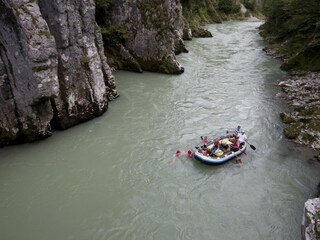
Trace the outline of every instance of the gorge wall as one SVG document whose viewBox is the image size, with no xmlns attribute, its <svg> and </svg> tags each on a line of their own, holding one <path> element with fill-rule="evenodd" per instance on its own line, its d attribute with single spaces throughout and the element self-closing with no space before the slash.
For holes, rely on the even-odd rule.
<svg viewBox="0 0 320 240">
<path fill-rule="evenodd" d="M 312 147 L 320 153 L 320 109 L 319 105 L 320 101 L 320 54 L 319 50 L 320 42 L 320 17 L 319 13 L 320 9 L 320 2 L 311 0 L 273 1 L 268 0 L 266 3 L 266 11 L 267 20 L 261 28 L 261 34 L 270 44 L 264 51 L 283 60 L 282 68 L 291 74 L 288 78 L 281 81 L 280 85 L 289 104 L 290 108 L 288 113 L 282 113 L 281 117 L 284 123 L 289 124 L 284 130 L 284 134 L 289 138 L 294 139 L 298 142 Z"/>
<path fill-rule="evenodd" d="M 317 158 L 320 162 L 320 72 L 320 27 L 320 2 L 309 0 L 294 0 L 290 1 L 278 0 L 279 1 L 266 0 L 265 5 L 265 12 L 267 19 L 266 23 L 261 27 L 263 37 L 269 42 L 269 46 L 264 51 L 283 60 L 282 68 L 291 74 L 279 84 L 283 91 L 282 98 L 287 101 L 289 107 L 288 111 L 280 114 L 282 121 L 287 125 L 284 129 L 285 136 L 297 142 L 311 147 L 316 150 Z M 301 239 L 312 240 L 320 239 L 320 198 L 309 199 L 305 204 L 301 232 Z"/>
<path fill-rule="evenodd" d="M 183 40 L 184 32 L 188 32 L 185 27 L 182 15 L 182 7 L 179 0 L 155 0 L 151 1 L 145 0 L 100 0 L 97 4 L 97 19 L 99 24 L 102 28 L 102 32 L 109 64 L 117 69 L 122 69 L 140 72 L 144 70 L 148 71 L 175 74 L 183 73 L 184 69 L 177 61 L 175 55 L 182 52 L 187 52 Z"/>
<path fill-rule="evenodd" d="M 182 6 L 179 0 L 168 0 L 164 1 L 156 0 L 67 0 L 63 1 L 37 0 L 0 0 L 0 136 L 0 146 L 37 140 L 50 136 L 53 129 L 65 129 L 100 115 L 108 109 L 108 102 L 119 96 L 118 95 L 110 66 L 122 69 L 141 72 L 145 70 L 149 71 L 174 74 L 182 73 L 184 69 L 177 61 L 175 55 L 187 51 L 183 39 L 192 39 L 192 31 L 185 23 L 182 13 Z"/>
<path fill-rule="evenodd" d="M 119 96 L 118 95 L 110 66 L 121 66 L 118 68 L 141 72 L 144 70 L 157 72 L 178 74 L 184 71 L 183 67 L 177 61 L 175 55 L 182 52 L 187 52 L 183 38 L 191 39 L 191 30 L 185 27 L 182 15 L 182 6 L 178 0 L 154 1 L 132 0 L 69 0 L 63 1 L 53 0 L 0 0 L 0 137 L 0 146 L 37 140 L 50 136 L 53 129 L 65 129 L 100 115 L 108 109 L 108 102 Z M 103 26 L 101 31 L 95 19 Z M 110 56 L 108 65 L 106 56 Z"/>
<path fill-rule="evenodd" d="M 93 0 L 87 0 L 79 1 L 75 0 L 61 1 L 41 0 L 37 1 L 30 0 L 0 0 L 0 7 L 0 135 L 0 146 L 10 144 L 37 140 L 51 135 L 52 128 L 65 129 L 79 123 L 100 115 L 107 110 L 108 102 L 118 96 L 115 86 L 114 78 L 106 61 L 101 34 L 95 20 L 95 4 Z"/>
<path fill-rule="evenodd" d="M 184 40 L 189 40 L 193 37 L 211 37 L 211 33 L 201 27 L 201 23 L 221 22 L 222 15 L 239 13 L 239 0 L 138 0 L 0 0 L 0 128 L 0 146 L 10 144 L 37 140 L 52 135 L 52 129 L 65 129 L 98 116 L 107 110 L 109 102 L 118 96 L 111 68 L 128 70 L 140 72 L 147 71 L 175 74 L 181 74 L 184 70 L 174 55 L 187 51 Z"/>
<path fill-rule="evenodd" d="M 97 4 L 96 18 L 102 29 L 102 33 L 105 44 L 105 52 L 107 56 L 109 65 L 116 69 L 126 70 L 139 72 L 146 71 L 174 74 L 178 74 L 184 71 L 183 67 L 177 62 L 175 55 L 184 52 L 188 52 L 183 41 L 190 40 L 194 37 L 212 37 L 212 34 L 203 27 L 204 24 L 213 23 L 220 23 L 224 20 L 237 19 L 244 19 L 246 14 L 250 14 L 258 11 L 261 7 L 261 0 L 167 0 L 163 1 L 159 0 L 96 0 Z M 247 10 L 246 6 L 251 7 Z"/>
</svg>

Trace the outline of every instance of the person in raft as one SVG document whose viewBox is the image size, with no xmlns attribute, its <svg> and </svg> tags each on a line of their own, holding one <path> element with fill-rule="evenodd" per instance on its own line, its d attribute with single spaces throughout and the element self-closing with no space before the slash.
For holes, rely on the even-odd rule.
<svg viewBox="0 0 320 240">
<path fill-rule="evenodd" d="M 231 150 L 231 146 L 233 143 L 227 138 L 220 140 L 219 143 L 221 145 L 226 149 L 226 152 L 229 152 Z"/>
<path fill-rule="evenodd" d="M 202 147 L 202 153 L 203 155 L 207 155 L 210 154 L 211 150 L 210 152 L 210 148 L 209 150 L 205 145 Z"/>
<path fill-rule="evenodd" d="M 202 145 L 202 146 L 206 146 L 206 145 L 209 141 L 208 137 L 207 136 L 203 137 L 201 135 Z"/>
<path fill-rule="evenodd" d="M 237 136 L 235 137 L 233 137 L 230 141 L 232 142 L 231 149 L 231 150 L 235 152 L 236 151 L 238 151 L 240 147 L 240 143 Z"/>
<path fill-rule="evenodd" d="M 219 157 L 223 155 L 225 153 L 219 148 L 215 150 L 214 155 L 217 157 Z"/>
<path fill-rule="evenodd" d="M 237 127 L 234 131 L 233 135 L 235 136 L 239 136 L 238 135 L 241 131 L 241 126 L 240 125 L 238 126 Z"/>
<path fill-rule="evenodd" d="M 238 135 L 238 140 L 240 144 L 240 148 L 242 146 L 247 139 L 247 137 L 244 131 L 241 131 Z"/>
</svg>

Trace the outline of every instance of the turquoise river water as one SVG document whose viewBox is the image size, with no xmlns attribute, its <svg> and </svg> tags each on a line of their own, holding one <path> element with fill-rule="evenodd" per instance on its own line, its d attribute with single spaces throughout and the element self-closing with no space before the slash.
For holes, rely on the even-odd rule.
<svg viewBox="0 0 320 240">
<path fill-rule="evenodd" d="M 0 240 L 141 240 L 145 239 L 164 240 L 223 240 L 300 239 L 300 228 L 304 202 L 315 194 L 316 186 L 320 180 L 320 164 L 313 160 L 313 152 L 284 138 L 279 113 L 286 110 L 286 105 L 275 96 L 280 90 L 276 83 L 286 74 L 279 69 L 280 62 L 266 55 L 262 50 L 265 44 L 258 33 L 259 22 L 230 22 L 207 26 L 214 38 L 195 39 L 187 43 L 188 52 L 177 57 L 185 69 L 185 73 L 180 75 L 166 75 L 146 72 L 142 74 L 122 71 L 115 73 L 120 98 L 110 103 L 108 112 L 100 117 L 62 132 L 55 132 L 53 136 L 43 141 L 0 149 Z M 250 143 L 256 147 L 256 152 L 249 148 L 241 157 L 244 164 L 240 168 L 232 161 L 219 166 L 209 166 L 185 157 L 175 158 L 174 154 L 177 149 L 184 151 L 200 143 L 200 136 L 207 135 L 211 137 L 223 134 L 228 129 L 233 129 L 238 125 L 245 129 Z"/>
</svg>

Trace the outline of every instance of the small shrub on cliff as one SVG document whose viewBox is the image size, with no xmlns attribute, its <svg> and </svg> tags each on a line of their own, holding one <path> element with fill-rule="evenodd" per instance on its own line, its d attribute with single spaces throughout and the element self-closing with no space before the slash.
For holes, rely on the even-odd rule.
<svg viewBox="0 0 320 240">
<path fill-rule="evenodd" d="M 218 3 L 218 10 L 227 14 L 236 13 L 238 13 L 240 10 L 240 5 L 239 5 L 233 0 L 219 0 Z"/>
<path fill-rule="evenodd" d="M 125 41 L 127 38 L 128 33 L 126 29 L 120 25 L 110 25 L 112 26 L 102 28 L 101 31 L 104 41 L 107 45 L 115 46 L 119 44 L 125 44 Z"/>
<path fill-rule="evenodd" d="M 243 3 L 246 9 L 247 8 L 249 10 L 253 11 L 253 13 L 256 9 L 256 2 L 252 0 L 244 0 L 244 3 Z"/>
<path fill-rule="evenodd" d="M 110 1 L 108 0 L 95 0 L 96 6 L 96 20 L 100 26 L 101 25 L 104 23 L 105 16 L 107 15 L 109 6 L 110 5 Z"/>
<path fill-rule="evenodd" d="M 309 71 L 320 71 L 320 56 L 319 52 L 320 40 L 320 33 L 319 28 L 320 24 L 320 1 L 310 0 L 267 0 L 265 6 L 265 13 L 267 20 L 262 28 L 264 37 L 265 35 L 268 40 L 281 46 L 278 50 L 287 60 L 283 66 L 283 68 L 287 70 L 292 69 L 297 69 Z"/>
<path fill-rule="evenodd" d="M 233 10 L 233 1 L 231 0 L 219 0 L 218 5 L 218 9 L 223 12 L 227 14 L 232 12 Z"/>
</svg>

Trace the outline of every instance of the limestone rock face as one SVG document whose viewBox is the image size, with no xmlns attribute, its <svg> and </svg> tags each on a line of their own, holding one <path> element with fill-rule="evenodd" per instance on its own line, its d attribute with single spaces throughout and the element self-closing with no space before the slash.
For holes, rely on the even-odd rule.
<svg viewBox="0 0 320 240">
<path fill-rule="evenodd" d="M 105 22 L 107 26 L 118 26 L 125 31 L 126 35 L 123 39 L 123 42 L 118 46 L 120 57 L 122 68 L 132 70 L 140 71 L 144 70 L 157 72 L 170 73 L 182 73 L 185 69 L 176 61 L 175 53 L 185 52 L 187 51 L 183 42 L 184 26 L 182 15 L 182 5 L 176 0 L 111 0 L 109 8 L 109 16 L 104 16 L 108 19 Z"/>
<path fill-rule="evenodd" d="M 315 198 L 313 199 L 309 199 L 305 204 L 304 212 L 303 217 L 301 229 L 301 232 L 302 240 L 316 240 L 320 239 L 320 198 Z"/>
<path fill-rule="evenodd" d="M 4 145 L 13 142 L 19 142 L 30 141 L 45 137 L 51 134 L 50 122 L 53 116 L 50 100 L 59 94 L 59 85 L 56 71 L 57 65 L 57 53 L 54 39 L 50 33 L 47 24 L 41 16 L 39 8 L 36 2 L 22 1 L 0 1 L 0 50 L 1 54 L 0 67 L 0 110 L 0 132 L 1 134 L 0 145 Z"/>
<path fill-rule="evenodd" d="M 53 109 L 55 113 L 54 124 L 63 129 L 102 114 L 107 109 L 108 103 L 108 98 L 112 99 L 117 96 L 116 91 L 108 92 L 106 86 L 114 90 L 114 80 L 103 56 L 103 48 L 101 45 L 101 38 L 96 38 L 100 33 L 95 21 L 95 5 L 93 0 L 84 0 L 80 1 L 76 0 L 63 1 L 39 0 L 40 9 L 44 18 L 47 22 L 50 30 L 55 39 L 58 55 L 58 72 L 60 87 L 60 91 L 58 97 L 53 99 Z"/>
<path fill-rule="evenodd" d="M 118 96 L 115 86 L 114 78 L 107 64 L 100 31 L 95 22 L 95 5 L 94 0 L 84 0 L 80 1 L 74 0 L 65 1 L 55 0 L 0 0 L 0 137 L 0 146 L 14 143 L 31 141 L 50 136 L 52 127 L 56 127 L 64 129 L 102 114 L 107 109 L 108 101 Z"/>
</svg>

